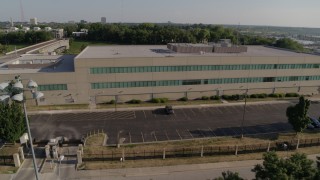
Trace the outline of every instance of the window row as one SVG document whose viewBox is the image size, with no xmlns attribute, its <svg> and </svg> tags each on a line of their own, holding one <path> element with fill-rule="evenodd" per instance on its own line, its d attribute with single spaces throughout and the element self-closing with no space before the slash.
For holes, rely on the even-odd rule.
<svg viewBox="0 0 320 180">
<path fill-rule="evenodd" d="M 122 73 L 134 73 L 155 72 L 169 72 L 192 71 L 204 71 L 227 70 L 251 70 L 284 69 L 305 69 L 320 68 L 320 64 L 241 64 L 237 65 L 199 65 L 177 66 L 149 66 L 127 67 L 98 67 L 90 68 L 90 74 L 99 74 Z"/>
<path fill-rule="evenodd" d="M 49 84 L 45 85 L 39 85 L 37 89 L 40 91 L 47 91 L 62 90 L 67 90 L 67 84 Z"/>
<path fill-rule="evenodd" d="M 91 83 L 91 89 L 95 89 L 116 88 L 120 88 L 141 87 L 148 87 L 169 86 L 173 86 L 194 85 L 217 84 L 225 84 L 246 83 L 253 83 L 268 82 L 301 81 L 309 81 L 320 80 L 320 76 L 288 76 L 284 77 L 263 77 L 241 78 L 233 78 L 213 79 L 209 79 L 187 80 L 178 80 L 156 81 L 144 81 L 122 82 L 109 82 L 95 83 Z"/>
</svg>

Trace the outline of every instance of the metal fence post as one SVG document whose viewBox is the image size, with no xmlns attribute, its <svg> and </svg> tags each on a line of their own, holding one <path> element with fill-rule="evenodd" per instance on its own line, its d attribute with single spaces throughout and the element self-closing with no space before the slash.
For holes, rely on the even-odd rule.
<svg viewBox="0 0 320 180">
<path fill-rule="evenodd" d="M 299 148 L 300 140 L 298 137 L 296 148 L 297 150 Z"/>
<path fill-rule="evenodd" d="M 238 145 L 236 145 L 235 154 L 237 157 L 238 153 Z"/>
</svg>

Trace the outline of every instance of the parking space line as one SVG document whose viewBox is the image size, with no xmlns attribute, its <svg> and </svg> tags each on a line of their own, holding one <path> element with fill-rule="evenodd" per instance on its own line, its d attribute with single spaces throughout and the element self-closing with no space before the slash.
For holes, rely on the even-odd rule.
<svg viewBox="0 0 320 180">
<path fill-rule="evenodd" d="M 200 134 L 204 137 L 207 137 L 203 134 L 202 129 L 201 131 L 198 127 L 197 131 L 198 130 Z"/>
<path fill-rule="evenodd" d="M 189 133 L 192 138 L 194 138 L 189 129 L 186 129 Z"/>
<path fill-rule="evenodd" d="M 184 109 L 181 109 L 181 110 L 186 118 L 188 118 L 188 117 L 184 111 Z"/>
<path fill-rule="evenodd" d="M 153 134 L 156 141 L 157 141 L 157 139 L 155 131 L 154 130 Z"/>
<path fill-rule="evenodd" d="M 130 143 L 132 143 L 131 138 L 131 134 L 129 130 L 129 139 Z"/>
<path fill-rule="evenodd" d="M 145 119 L 147 119 L 144 109 L 143 111 L 142 109 Z"/>
<path fill-rule="evenodd" d="M 169 138 L 166 130 L 165 129 L 165 134 L 168 140 L 170 140 L 170 138 Z"/>
<path fill-rule="evenodd" d="M 216 136 L 212 129 L 209 127 L 209 129 L 214 136 Z"/>
<path fill-rule="evenodd" d="M 144 142 L 144 137 L 142 131 L 141 133 L 143 142 Z"/>
<path fill-rule="evenodd" d="M 196 115 L 196 114 L 191 108 L 190 110 L 195 117 Z"/>
<path fill-rule="evenodd" d="M 176 131 L 182 141 L 182 138 L 177 129 L 176 130 Z"/>
</svg>

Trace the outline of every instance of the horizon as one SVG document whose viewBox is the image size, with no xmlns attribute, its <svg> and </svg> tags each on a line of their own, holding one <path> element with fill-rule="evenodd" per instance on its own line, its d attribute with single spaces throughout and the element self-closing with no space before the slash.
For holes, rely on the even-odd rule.
<svg viewBox="0 0 320 180">
<path fill-rule="evenodd" d="M 31 18 L 36 17 L 39 22 L 47 22 L 67 23 L 70 21 L 80 22 L 81 19 L 91 23 L 100 22 L 100 17 L 106 17 L 108 23 L 166 23 L 171 22 L 174 24 L 202 24 L 225 25 L 258 26 L 309 28 L 320 28 L 320 23 L 317 19 L 320 15 L 320 11 L 315 7 L 320 7 L 320 1 L 314 0 L 309 0 L 307 4 L 298 0 L 284 0 L 280 2 L 273 0 L 266 2 L 257 2 L 253 0 L 244 0 L 240 2 L 229 0 L 222 2 L 211 0 L 202 0 L 198 3 L 191 0 L 164 0 L 161 2 L 149 0 L 137 0 L 133 1 L 123 0 L 96 0 L 93 2 L 88 2 L 84 0 L 70 0 L 66 2 L 62 0 L 51 1 L 39 0 L 6 0 L 0 8 L 0 21 L 5 22 L 10 22 L 10 17 L 15 22 L 21 22 L 22 18 L 25 22 L 29 22 Z M 250 12 L 245 10 L 250 8 Z"/>
</svg>

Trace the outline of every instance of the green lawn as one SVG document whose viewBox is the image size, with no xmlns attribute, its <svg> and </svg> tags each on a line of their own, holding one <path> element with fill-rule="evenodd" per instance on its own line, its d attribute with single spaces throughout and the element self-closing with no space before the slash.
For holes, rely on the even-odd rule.
<svg viewBox="0 0 320 180">
<path fill-rule="evenodd" d="M 84 46 L 85 47 L 89 45 L 110 45 L 110 43 L 103 42 L 89 41 L 83 41 L 75 40 L 70 44 L 70 48 L 66 54 L 79 54 L 81 52 L 81 48 Z"/>
<path fill-rule="evenodd" d="M 8 45 L 8 52 L 14 51 L 16 47 L 17 50 L 25 47 L 30 46 L 30 44 L 11 44 L 13 45 Z"/>
</svg>

